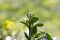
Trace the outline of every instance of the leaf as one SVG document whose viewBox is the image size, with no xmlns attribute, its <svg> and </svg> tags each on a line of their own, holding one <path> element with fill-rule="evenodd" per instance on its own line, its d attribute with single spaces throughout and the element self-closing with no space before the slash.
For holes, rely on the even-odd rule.
<svg viewBox="0 0 60 40">
<path fill-rule="evenodd" d="M 51 36 L 47 33 L 46 32 L 46 37 L 47 35 L 48 40 L 52 40 Z"/>
<path fill-rule="evenodd" d="M 29 23 L 32 24 L 36 22 L 37 20 L 38 22 L 38 17 L 34 17 L 36 16 L 33 14 L 29 14 L 31 13 L 27 14 L 28 20 L 29 18 Z"/>
<path fill-rule="evenodd" d="M 31 24 L 36 23 L 34 22 L 38 21 L 38 18 L 36 17 L 32 17 L 31 20 Z"/>
<path fill-rule="evenodd" d="M 39 40 L 41 40 L 41 38 L 36 39 Z"/>
<path fill-rule="evenodd" d="M 30 13 L 28 14 L 27 15 L 28 18 L 31 18 L 35 15 Z"/>
<path fill-rule="evenodd" d="M 26 38 L 29 39 L 28 35 L 24 32 Z"/>
<path fill-rule="evenodd" d="M 35 38 L 37 38 L 42 34 L 39 33 L 35 35 Z"/>
<path fill-rule="evenodd" d="M 42 23 L 38 23 L 34 26 L 38 27 L 42 27 L 44 25 Z"/>
<path fill-rule="evenodd" d="M 37 32 L 37 27 L 33 27 L 31 30 L 31 36 L 34 36 Z"/>
<path fill-rule="evenodd" d="M 20 21 L 22 23 L 27 26 L 29 25 L 25 22 L 21 21 Z"/>
</svg>

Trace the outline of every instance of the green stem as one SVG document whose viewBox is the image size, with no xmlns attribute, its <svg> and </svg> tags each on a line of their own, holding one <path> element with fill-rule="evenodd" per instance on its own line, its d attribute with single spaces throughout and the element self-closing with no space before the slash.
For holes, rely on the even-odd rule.
<svg viewBox="0 0 60 40">
<path fill-rule="evenodd" d="M 29 40 L 31 40 L 31 27 L 29 27 Z"/>
<path fill-rule="evenodd" d="M 29 21 L 29 40 L 31 40 L 31 16 L 30 14 Z"/>
</svg>

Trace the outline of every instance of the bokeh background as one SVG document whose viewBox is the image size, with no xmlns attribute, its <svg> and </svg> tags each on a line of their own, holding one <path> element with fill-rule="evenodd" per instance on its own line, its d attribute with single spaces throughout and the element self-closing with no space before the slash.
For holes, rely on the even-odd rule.
<svg viewBox="0 0 60 40">
<path fill-rule="evenodd" d="M 26 26 L 20 23 L 20 19 L 21 20 L 25 19 L 25 15 L 30 12 L 34 14 L 39 18 L 40 22 L 41 22 L 45 25 L 43 26 L 47 29 L 45 31 L 49 32 L 52 37 L 53 37 L 57 36 L 59 40 L 60 36 L 60 0 L 0 0 L 0 38 L 4 38 L 9 35 L 10 35 L 14 38 L 22 40 L 24 40 L 24 33 L 22 32 L 25 32 L 27 28 L 26 27 Z M 44 29 L 44 28 L 43 27 L 43 29 Z"/>
</svg>

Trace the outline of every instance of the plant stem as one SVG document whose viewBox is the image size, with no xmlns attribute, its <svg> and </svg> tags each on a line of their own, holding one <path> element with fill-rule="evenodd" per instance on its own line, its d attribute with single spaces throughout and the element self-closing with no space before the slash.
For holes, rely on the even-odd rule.
<svg viewBox="0 0 60 40">
<path fill-rule="evenodd" d="M 30 14 L 29 23 L 29 40 L 31 40 L 31 16 Z"/>
<path fill-rule="evenodd" d="M 31 40 L 31 27 L 29 27 L 29 40 Z"/>
</svg>

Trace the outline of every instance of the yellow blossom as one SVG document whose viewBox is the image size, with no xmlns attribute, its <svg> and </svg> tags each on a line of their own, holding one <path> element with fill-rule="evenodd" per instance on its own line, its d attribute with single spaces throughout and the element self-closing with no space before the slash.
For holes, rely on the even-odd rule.
<svg viewBox="0 0 60 40">
<path fill-rule="evenodd" d="M 5 21 L 6 27 L 7 28 L 13 28 L 14 24 L 15 23 L 9 20 L 7 20 Z"/>
</svg>

